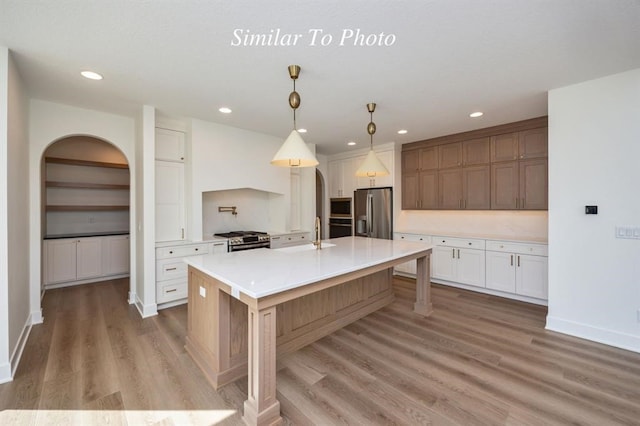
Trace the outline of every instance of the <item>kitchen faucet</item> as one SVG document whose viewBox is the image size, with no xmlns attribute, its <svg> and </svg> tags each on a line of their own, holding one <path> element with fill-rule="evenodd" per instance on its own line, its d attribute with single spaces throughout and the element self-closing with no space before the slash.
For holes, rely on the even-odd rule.
<svg viewBox="0 0 640 426">
<path fill-rule="evenodd" d="M 318 250 L 322 248 L 321 245 L 321 224 L 320 217 L 316 217 L 315 220 L 315 232 L 313 245 L 314 244 Z"/>
</svg>

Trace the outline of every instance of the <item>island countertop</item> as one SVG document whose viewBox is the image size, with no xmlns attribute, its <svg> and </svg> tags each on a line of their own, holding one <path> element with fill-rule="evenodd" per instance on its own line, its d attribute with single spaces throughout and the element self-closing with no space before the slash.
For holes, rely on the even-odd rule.
<svg viewBox="0 0 640 426">
<path fill-rule="evenodd" d="M 279 249 L 256 249 L 222 254 L 187 257 L 185 263 L 230 286 L 233 297 L 238 298 L 240 292 L 257 299 L 344 274 L 405 257 L 418 257 L 425 254 L 433 246 L 415 242 L 357 237 L 344 237 L 321 241 L 326 245 L 320 250 L 304 246 Z"/>
</svg>

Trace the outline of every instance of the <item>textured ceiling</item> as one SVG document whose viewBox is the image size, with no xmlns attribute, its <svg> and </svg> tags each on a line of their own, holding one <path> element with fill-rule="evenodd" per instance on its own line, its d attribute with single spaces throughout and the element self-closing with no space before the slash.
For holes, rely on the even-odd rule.
<svg viewBox="0 0 640 426">
<path fill-rule="evenodd" d="M 287 99 L 292 87 L 287 71 L 288 64 L 298 64 L 303 68 L 296 86 L 303 100 L 298 115 L 298 126 L 308 128 L 305 141 L 317 144 L 319 153 L 328 154 L 346 151 L 349 139 L 359 142 L 355 149 L 367 146 L 368 102 L 377 102 L 375 143 L 413 141 L 547 114 L 547 90 L 640 67 L 640 0 L 516 0 L 488 1 L 467 0 L 273 1 L 38 1 L 0 0 L 0 44 L 9 47 L 32 97 L 133 116 L 145 105 L 155 106 L 162 114 L 172 117 L 193 117 L 283 137 L 287 137 L 293 122 Z M 301 34 L 295 46 L 246 46 L 244 34 L 275 34 L 279 28 L 280 34 Z M 97 83 L 78 77 L 83 68 L 101 72 L 105 78 Z M 372 42 L 387 42 L 390 46 L 365 46 L 366 39 L 340 38 L 358 30 Z M 484 117 L 472 120 L 467 115 L 474 110 L 484 111 Z M 217 111 L 220 106 L 232 107 L 234 113 L 224 116 Z M 402 127 L 410 132 L 402 136 L 395 132 Z"/>
</svg>

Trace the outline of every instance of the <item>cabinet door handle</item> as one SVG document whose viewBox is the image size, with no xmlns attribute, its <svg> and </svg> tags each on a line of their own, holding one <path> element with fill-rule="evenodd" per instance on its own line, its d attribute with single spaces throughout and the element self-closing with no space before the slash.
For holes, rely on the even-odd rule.
<svg viewBox="0 0 640 426">
<path fill-rule="evenodd" d="M 169 251 L 169 254 L 173 254 L 173 251 Z"/>
<path fill-rule="evenodd" d="M 455 258 L 455 249 L 452 249 L 452 258 L 456 259 Z"/>
<path fill-rule="evenodd" d="M 462 209 L 462 199 L 460 199 L 459 202 L 459 208 Z"/>
<path fill-rule="evenodd" d="M 521 204 L 520 208 L 523 209 L 525 208 L 526 199 L 524 198 L 521 199 Z"/>
<path fill-rule="evenodd" d="M 458 248 L 457 253 L 457 258 L 460 259 L 460 251 Z"/>
<path fill-rule="evenodd" d="M 513 255 L 511 255 L 510 258 L 510 266 L 513 266 Z"/>
<path fill-rule="evenodd" d="M 224 245 L 224 243 L 215 243 L 214 246 L 220 246 Z"/>
<path fill-rule="evenodd" d="M 517 259 L 517 266 L 520 267 L 520 257 L 518 254 Z"/>
<path fill-rule="evenodd" d="M 184 228 L 181 228 L 181 239 L 184 239 Z"/>
<path fill-rule="evenodd" d="M 172 289 L 170 290 L 166 290 L 166 293 L 176 292 L 178 290 L 176 289 Z"/>
<path fill-rule="evenodd" d="M 199 248 L 195 248 L 195 251 L 199 251 Z"/>
<path fill-rule="evenodd" d="M 167 268 L 166 271 L 173 271 L 177 269 L 178 268 L 175 267 L 171 268 Z"/>
</svg>

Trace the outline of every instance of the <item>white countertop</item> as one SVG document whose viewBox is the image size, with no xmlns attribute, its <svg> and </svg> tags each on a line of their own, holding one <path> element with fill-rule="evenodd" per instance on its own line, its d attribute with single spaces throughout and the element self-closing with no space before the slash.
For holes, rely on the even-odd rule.
<svg viewBox="0 0 640 426">
<path fill-rule="evenodd" d="M 397 230 L 393 232 L 395 233 L 425 235 L 443 237 L 465 238 L 478 239 L 512 242 L 527 243 L 548 244 L 548 240 L 545 238 L 531 237 L 505 236 L 477 233 L 462 233 L 448 232 L 444 233 L 439 231 L 429 231 L 421 230 L 423 231 L 407 230 Z"/>
<path fill-rule="evenodd" d="M 237 298 L 240 292 L 254 298 L 264 297 L 372 266 L 428 250 L 433 246 L 422 243 L 394 240 L 387 240 L 359 237 L 345 237 L 322 241 L 336 245 L 318 250 L 295 250 L 291 248 L 279 249 L 258 249 L 220 254 L 188 257 L 184 260 L 192 266 L 232 287 L 232 294 Z"/>
</svg>

